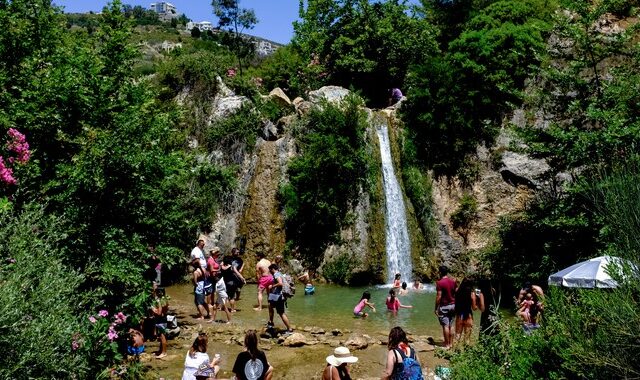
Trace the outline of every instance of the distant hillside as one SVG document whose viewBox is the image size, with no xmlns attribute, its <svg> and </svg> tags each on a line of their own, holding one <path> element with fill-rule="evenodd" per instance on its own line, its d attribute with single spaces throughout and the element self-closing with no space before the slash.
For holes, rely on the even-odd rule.
<svg viewBox="0 0 640 380">
<path fill-rule="evenodd" d="M 136 38 L 139 43 L 145 42 L 151 45 L 156 45 L 161 44 L 166 41 L 170 43 L 187 43 L 189 38 L 193 38 L 190 30 L 186 29 L 189 19 L 185 17 L 176 18 L 169 21 L 164 21 L 158 18 L 156 13 L 149 11 L 135 12 L 137 6 L 130 14 L 136 25 Z M 88 33 L 93 33 L 98 24 L 97 16 L 100 14 L 92 13 L 71 13 L 65 14 L 68 28 L 85 28 Z M 280 47 L 285 45 L 261 37 L 248 34 L 242 34 L 243 37 L 254 41 L 257 58 L 264 58 L 272 54 Z M 220 40 L 220 30 L 214 27 L 211 31 L 203 31 L 200 33 L 205 36 L 200 38 L 205 39 Z M 211 33 L 207 37 L 207 32 Z"/>
</svg>

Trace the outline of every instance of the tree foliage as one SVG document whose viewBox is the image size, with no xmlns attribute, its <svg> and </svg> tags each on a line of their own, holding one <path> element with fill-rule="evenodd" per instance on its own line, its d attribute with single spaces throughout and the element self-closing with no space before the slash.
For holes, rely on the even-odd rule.
<svg viewBox="0 0 640 380">
<path fill-rule="evenodd" d="M 151 254 L 146 247 L 154 246 L 162 261 L 169 266 L 181 260 L 184 246 L 189 245 L 197 230 L 208 222 L 223 194 L 231 189 L 233 184 L 223 170 L 196 159 L 195 153 L 184 150 L 185 135 L 175 127 L 181 124 L 181 115 L 173 106 L 161 103 L 156 97 L 157 91 L 149 80 L 134 80 L 131 69 L 137 53 L 130 41 L 131 25 L 118 1 L 103 9 L 97 30 L 91 36 L 82 30 L 64 34 L 64 19 L 46 0 L 34 8 L 30 2 L 14 1 L 0 8 L 0 17 L 9 25 L 16 25 L 0 32 L 2 50 L 12 46 L 11 52 L 1 56 L 0 97 L 0 124 L 3 128 L 20 127 L 35 151 L 13 200 L 16 207 L 35 201 L 46 204 L 46 212 L 60 216 L 64 224 L 66 237 L 62 245 L 65 264 L 84 272 L 86 276 L 81 288 L 92 303 L 111 308 L 136 301 L 148 284 L 141 275 L 146 269 L 146 260 Z M 210 180 L 216 180 L 217 189 L 205 197 L 203 192 L 211 192 Z"/>
<path fill-rule="evenodd" d="M 242 71 L 246 61 L 252 57 L 256 51 L 252 40 L 242 35 L 243 31 L 247 29 L 251 29 L 259 22 L 253 9 L 240 8 L 240 0 L 212 0 L 211 4 L 213 8 L 214 13 L 219 19 L 219 27 L 225 29 L 230 33 L 230 37 L 226 42 L 237 56 L 241 72 Z"/>
<path fill-rule="evenodd" d="M 464 31 L 448 44 L 447 50 L 440 55 L 430 57 L 412 68 L 408 78 L 409 87 L 408 100 L 403 108 L 403 119 L 412 132 L 415 143 L 418 148 L 418 157 L 438 175 L 452 176 L 461 174 L 469 157 L 474 154 L 478 144 L 491 143 L 504 113 L 521 102 L 524 83 L 532 68 L 539 64 L 549 26 L 547 22 L 552 9 L 549 4 L 539 0 L 524 1 L 500 0 L 476 11 L 476 15 L 465 23 Z"/>
<path fill-rule="evenodd" d="M 324 82 L 358 89 L 376 105 L 385 104 L 387 97 L 387 89 L 393 87 L 403 87 L 408 66 L 412 63 L 418 62 L 435 51 L 434 29 L 422 19 L 410 15 L 406 1 L 384 1 L 370 2 L 366 0 L 345 0 L 339 1 L 313 0 L 300 3 L 300 21 L 294 23 L 295 34 L 292 43 L 302 57 L 311 59 L 312 63 L 322 68 Z"/>
<path fill-rule="evenodd" d="M 287 237 L 300 247 L 301 251 L 312 264 L 319 264 L 322 258 L 321 253 L 329 242 L 335 241 L 350 205 L 356 201 L 366 178 L 368 165 L 364 147 L 363 133 L 366 127 L 366 116 L 360 108 L 361 101 L 353 95 L 343 106 L 327 104 L 310 112 L 304 123 L 304 130 L 299 134 L 300 155 L 292 160 L 288 168 L 289 182 L 281 188 L 280 194 L 286 217 Z"/>
</svg>

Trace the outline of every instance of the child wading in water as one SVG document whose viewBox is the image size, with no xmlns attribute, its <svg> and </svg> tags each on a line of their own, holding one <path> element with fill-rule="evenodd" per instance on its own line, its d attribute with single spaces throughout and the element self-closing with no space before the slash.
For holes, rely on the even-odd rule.
<svg viewBox="0 0 640 380">
<path fill-rule="evenodd" d="M 368 315 L 364 310 L 365 306 L 367 306 L 374 312 L 376 311 L 373 303 L 370 303 L 369 301 L 371 297 L 370 293 L 367 291 L 365 291 L 362 296 L 360 301 L 359 302 L 355 307 L 353 311 L 354 312 L 354 316 L 364 318 L 368 316 Z"/>
<path fill-rule="evenodd" d="M 389 297 L 387 297 L 386 302 L 387 310 L 395 313 L 396 312 L 401 308 L 413 308 L 413 306 L 409 305 L 402 305 L 397 297 L 394 289 L 389 290 Z"/>
</svg>

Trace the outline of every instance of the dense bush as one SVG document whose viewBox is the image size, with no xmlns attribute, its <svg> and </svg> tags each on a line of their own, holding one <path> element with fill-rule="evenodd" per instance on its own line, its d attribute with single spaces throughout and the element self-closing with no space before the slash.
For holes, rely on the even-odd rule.
<svg viewBox="0 0 640 380">
<path fill-rule="evenodd" d="M 176 95 L 183 90 L 189 90 L 190 95 L 196 99 L 204 99 L 209 98 L 216 94 L 218 89 L 217 76 L 222 76 L 233 63 L 230 57 L 218 54 L 208 51 L 198 51 L 198 52 L 178 54 L 161 65 L 158 71 L 158 78 L 161 84 L 165 85 L 172 90 L 171 97 Z"/>
<path fill-rule="evenodd" d="M 335 240 L 349 208 L 356 200 L 367 176 L 367 158 L 365 153 L 363 136 L 366 125 L 366 115 L 360 107 L 362 103 L 357 97 L 351 96 L 341 106 L 326 104 L 311 111 L 305 120 L 305 124 L 298 137 L 300 151 L 300 155 L 291 161 L 288 169 L 289 183 L 283 185 L 280 191 L 281 201 L 285 211 L 287 237 L 301 247 L 301 251 L 311 263 L 317 264 L 322 260 L 321 254 L 328 243 Z"/>
<path fill-rule="evenodd" d="M 349 284 L 351 278 L 353 266 L 353 261 L 349 254 L 341 254 L 331 260 L 323 265 L 322 270 L 322 274 L 324 278 L 328 281 L 332 283 L 339 284 Z"/>
<path fill-rule="evenodd" d="M 242 108 L 230 116 L 213 121 L 207 129 L 205 137 L 205 144 L 209 151 L 216 150 L 221 150 L 228 153 L 229 164 L 241 164 L 244 157 L 244 153 L 252 150 L 255 144 L 258 135 L 263 125 L 260 115 L 251 104 L 244 104 Z"/>
<path fill-rule="evenodd" d="M 90 365 L 89 358 L 75 352 L 73 344 L 74 336 L 82 330 L 82 320 L 78 312 L 78 292 L 83 276 L 63 264 L 59 244 L 65 237 L 58 219 L 45 216 L 41 208 L 35 208 L 19 213 L 0 211 L 0 272 L 0 348 L 5 354 L 0 359 L 0 378 L 24 379 L 44 377 L 53 378 L 70 378 L 87 372 Z"/>
</svg>

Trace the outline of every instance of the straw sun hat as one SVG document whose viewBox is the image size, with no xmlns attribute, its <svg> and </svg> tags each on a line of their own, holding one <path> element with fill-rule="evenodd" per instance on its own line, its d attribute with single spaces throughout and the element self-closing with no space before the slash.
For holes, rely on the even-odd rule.
<svg viewBox="0 0 640 380">
<path fill-rule="evenodd" d="M 339 366 L 345 363 L 354 363 L 358 361 L 358 357 L 352 356 L 348 348 L 343 346 L 335 348 L 334 354 L 327 357 L 326 360 L 328 363 L 334 366 Z"/>
</svg>

